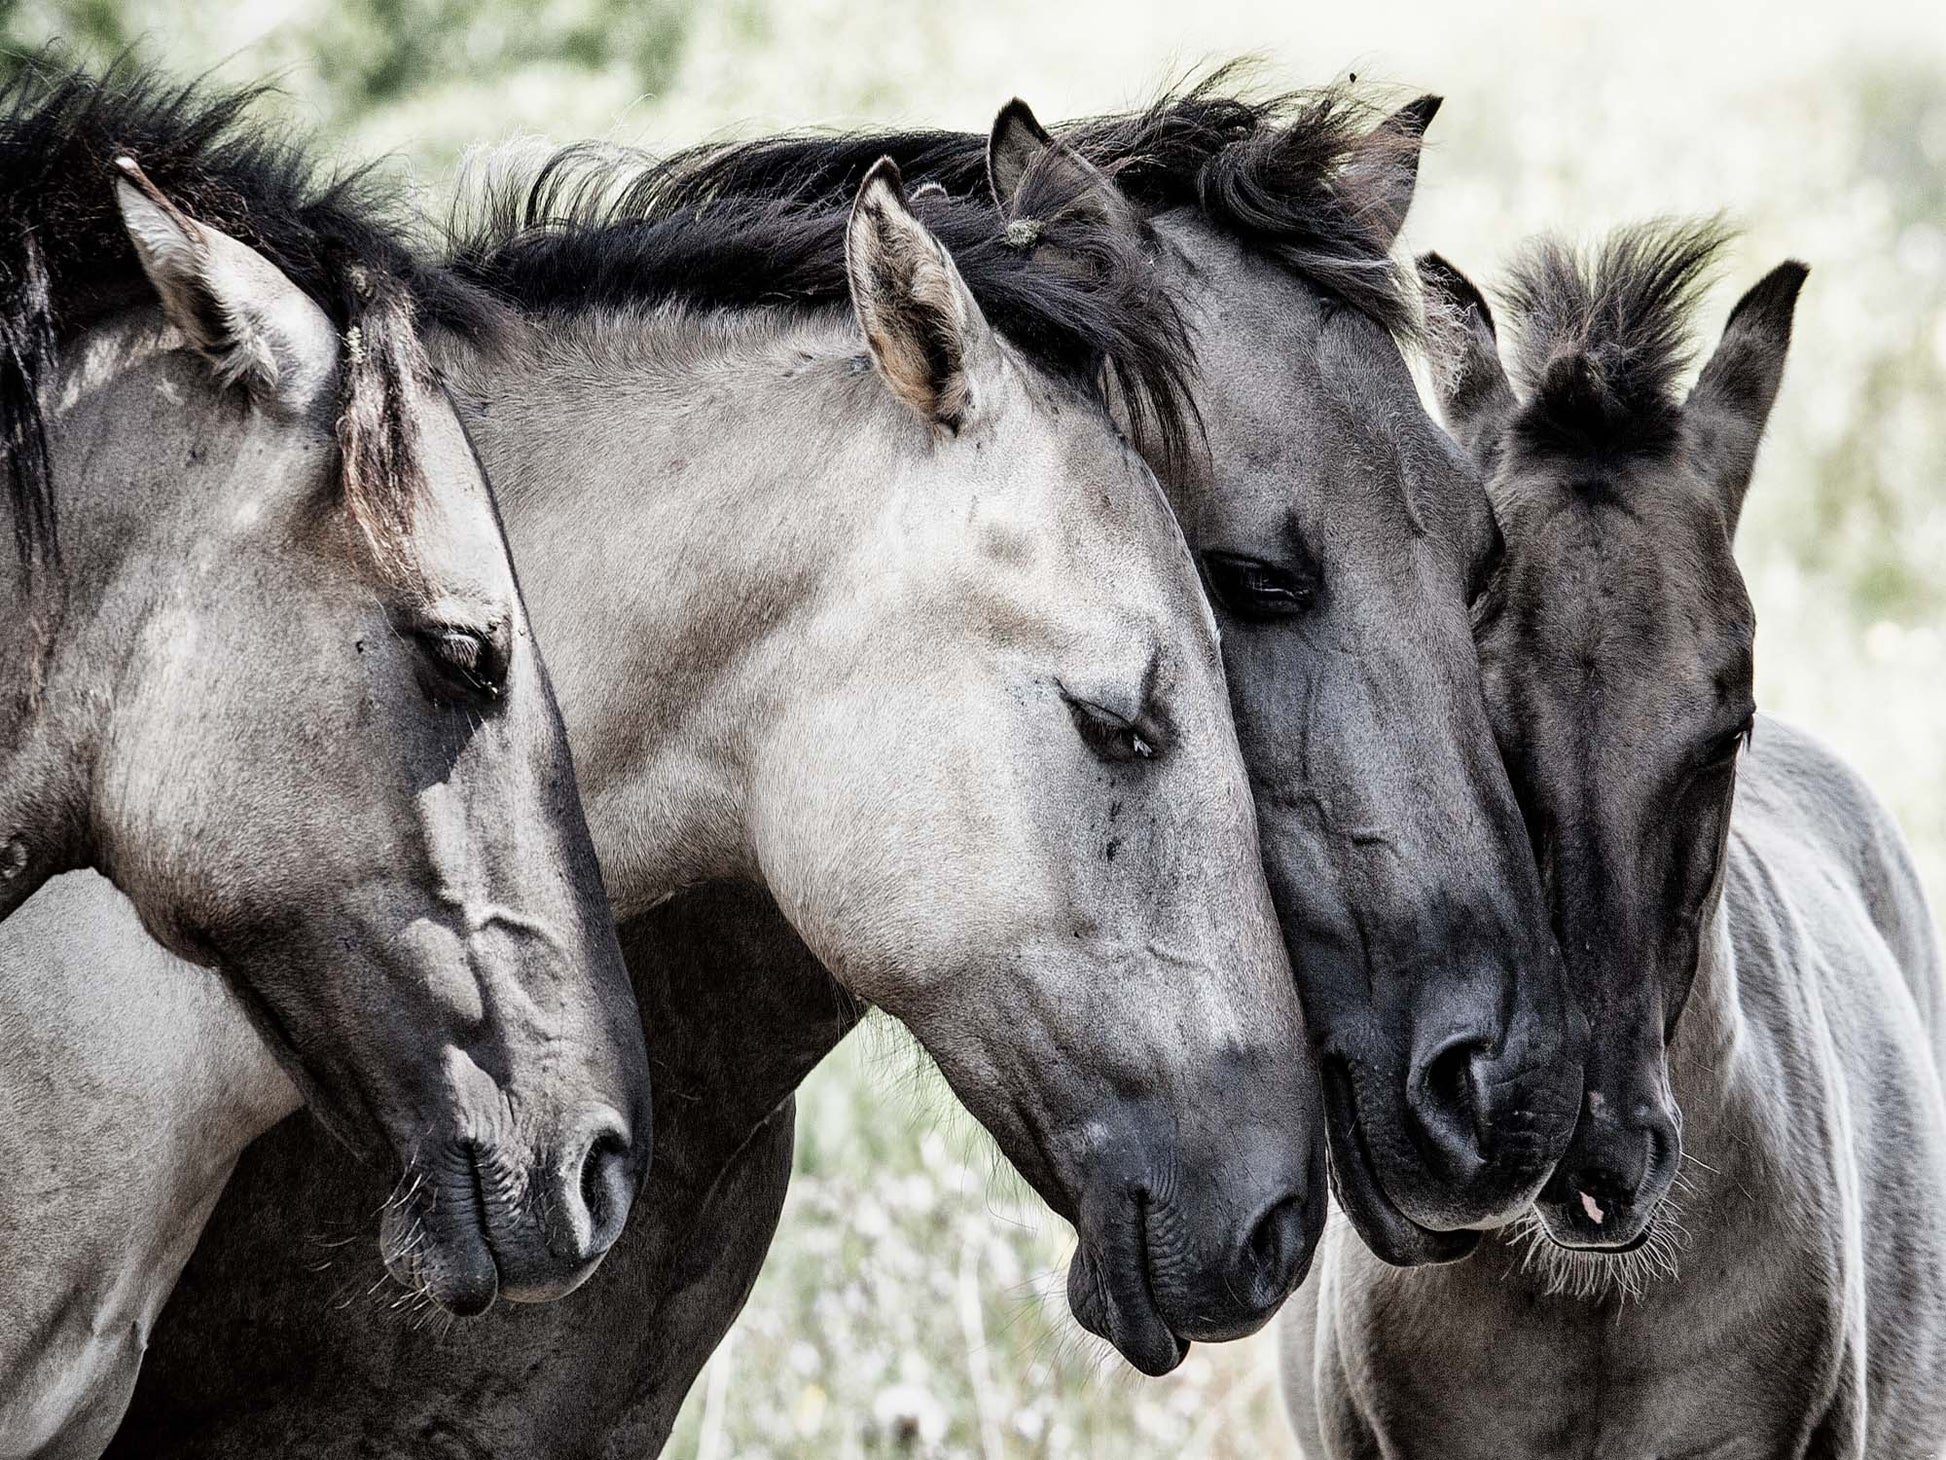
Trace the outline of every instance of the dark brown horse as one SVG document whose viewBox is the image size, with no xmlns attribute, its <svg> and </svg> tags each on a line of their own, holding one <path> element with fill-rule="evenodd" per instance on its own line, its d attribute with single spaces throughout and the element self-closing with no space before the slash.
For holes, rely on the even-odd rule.
<svg viewBox="0 0 1946 1460">
<path fill-rule="evenodd" d="M 1745 294 L 1687 397 L 1677 394 L 1697 285 L 1722 243 L 1708 227 L 1628 229 L 1586 258 L 1554 243 L 1528 253 L 1507 293 L 1521 392 L 1501 368 L 1492 314 L 1474 286 L 1436 257 L 1421 267 L 1445 316 L 1439 373 L 1448 420 L 1488 469 L 1508 549 L 1478 618 L 1489 700 L 1529 822 L 1576 990 L 1595 1023 L 1582 1115 L 1572 1144 L 1528 1222 L 1463 1263 L 1402 1281 L 1348 1244 L 1335 1244 L 1286 1322 L 1286 1392 L 1308 1456 L 1479 1460 L 1502 1456 L 1681 1455 L 1931 1460 L 1946 1438 L 1946 1144 L 1946 991 L 1935 928 L 1898 827 L 1853 772 L 1805 733 L 1753 712 L 1754 614 L 1731 550 L 1783 368 L 1804 267 L 1784 263 Z"/>
</svg>

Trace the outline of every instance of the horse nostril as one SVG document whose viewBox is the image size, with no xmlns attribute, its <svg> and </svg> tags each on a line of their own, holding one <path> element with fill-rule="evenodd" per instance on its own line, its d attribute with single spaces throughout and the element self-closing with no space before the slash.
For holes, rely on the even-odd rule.
<svg viewBox="0 0 1946 1460">
<path fill-rule="evenodd" d="M 629 1143 L 621 1131 L 609 1130 L 598 1135 L 590 1145 L 584 1157 L 579 1184 L 580 1195 L 593 1232 L 600 1233 L 606 1230 L 615 1211 L 627 1198 L 627 1174 Z"/>
<path fill-rule="evenodd" d="M 1492 1142 L 1480 1065 L 1490 1057 L 1485 1042 L 1466 1037 L 1446 1044 L 1423 1066 L 1409 1101 L 1429 1137 L 1444 1153 L 1472 1164 L 1485 1161 Z"/>
<path fill-rule="evenodd" d="M 1295 1193 L 1274 1202 L 1260 1216 L 1247 1235 L 1240 1254 L 1242 1290 L 1255 1296 L 1255 1308 L 1270 1308 L 1281 1302 L 1296 1284 L 1297 1270 L 1309 1248 L 1303 1202 Z"/>
</svg>

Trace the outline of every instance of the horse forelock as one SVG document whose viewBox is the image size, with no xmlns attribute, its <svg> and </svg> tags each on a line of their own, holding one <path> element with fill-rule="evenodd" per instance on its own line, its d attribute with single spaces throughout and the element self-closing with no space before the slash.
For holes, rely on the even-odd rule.
<svg viewBox="0 0 1946 1460">
<path fill-rule="evenodd" d="M 336 428 L 343 506 L 357 539 L 378 571 L 397 586 L 416 582 L 416 558 L 411 545 L 417 504 L 429 489 L 419 449 L 414 393 L 431 385 L 433 374 L 416 330 L 411 300 L 401 289 L 381 287 L 346 332 Z"/>
<path fill-rule="evenodd" d="M 1513 340 L 1512 369 L 1528 395 L 1513 423 L 1523 438 L 1568 455 L 1659 450 L 1675 441 L 1680 415 L 1676 384 L 1692 357 L 1691 318 L 1731 233 L 1719 218 L 1683 222 L 1659 220 L 1618 230 L 1592 250 L 1577 249 L 1551 236 L 1531 244 L 1514 266 L 1503 295 Z"/>
</svg>

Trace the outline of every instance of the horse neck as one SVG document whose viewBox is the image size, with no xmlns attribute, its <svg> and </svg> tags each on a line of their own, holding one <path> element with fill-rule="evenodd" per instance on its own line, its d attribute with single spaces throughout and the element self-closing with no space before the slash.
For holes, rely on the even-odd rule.
<svg viewBox="0 0 1946 1460">
<path fill-rule="evenodd" d="M 856 345 L 841 321 L 752 322 L 746 330 L 669 314 L 531 330 L 517 342 L 464 360 L 459 394 L 494 485 L 574 751 L 583 801 L 618 919 L 631 918 L 681 888 L 709 879 L 758 877 L 751 848 L 750 766 L 758 748 L 801 685 L 811 610 L 874 511 L 873 474 L 859 465 Z"/>
<path fill-rule="evenodd" d="M 865 1006 L 842 988 L 805 945 L 765 890 L 744 882 L 714 882 L 687 890 L 618 928 L 648 1038 L 656 1088 L 656 1169 L 650 1178 L 662 1190 L 704 1192 L 751 1135 L 862 1017 Z"/>
</svg>

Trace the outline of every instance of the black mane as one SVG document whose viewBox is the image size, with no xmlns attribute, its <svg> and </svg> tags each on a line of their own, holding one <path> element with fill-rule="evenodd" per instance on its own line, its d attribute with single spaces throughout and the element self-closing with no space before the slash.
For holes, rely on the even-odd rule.
<svg viewBox="0 0 1946 1460">
<path fill-rule="evenodd" d="M 0 89 L 0 405 L 17 547 L 29 574 L 60 559 L 40 397 L 65 343 L 115 312 L 155 300 L 123 225 L 114 197 L 115 157 L 127 154 L 182 212 L 244 241 L 271 260 L 343 330 L 359 324 L 369 343 L 382 346 L 386 317 L 398 313 L 408 334 L 414 311 L 425 310 L 455 324 L 484 324 L 486 303 L 417 258 L 404 241 L 404 205 L 367 170 L 325 180 L 304 148 L 251 113 L 265 89 L 218 90 L 172 83 L 126 60 L 93 75 L 46 55 L 29 59 Z M 347 369 L 347 396 L 357 388 L 359 371 Z M 398 505 L 379 504 L 392 517 Z"/>
<path fill-rule="evenodd" d="M 671 301 L 708 309 L 846 305 L 850 298 L 844 253 L 845 230 L 857 184 L 817 196 L 780 192 L 698 201 L 670 186 L 669 165 L 618 149 L 582 146 L 556 152 L 524 186 L 502 187 L 485 198 L 484 221 L 457 243 L 451 266 L 459 276 L 532 313 L 637 308 Z M 1187 385 L 1194 359 L 1181 316 L 1130 239 L 1105 225 L 1047 178 L 1037 201 L 1074 263 L 1060 271 L 1036 266 L 1029 250 L 1009 242 L 988 202 L 921 188 L 910 200 L 914 211 L 941 241 L 992 325 L 1039 368 L 1091 393 L 1111 389 L 1127 404 L 1137 435 L 1170 462 L 1183 461 L 1197 427 Z"/>
<path fill-rule="evenodd" d="M 1415 328 L 1412 290 L 1371 221 L 1387 207 L 1377 190 L 1382 171 L 1353 166 L 1382 115 L 1346 84 L 1254 98 L 1241 94 L 1241 65 L 1232 63 L 1163 96 L 1143 110 L 1060 124 L 1055 134 L 1113 176 L 1124 191 L 1150 213 L 1190 206 L 1245 246 L 1407 339 Z M 743 144 L 704 146 L 673 157 L 639 183 L 638 199 L 678 209 L 752 197 L 804 201 L 848 195 L 878 156 L 891 155 L 911 182 L 934 181 L 955 197 L 986 200 L 986 136 L 938 129 L 782 136 Z"/>
<path fill-rule="evenodd" d="M 1675 385 L 1691 359 L 1690 317 L 1730 234 L 1720 219 L 1685 222 L 1658 221 L 1621 228 L 1592 251 L 1580 251 L 1553 237 L 1531 244 L 1514 266 L 1503 293 L 1514 339 L 1513 367 L 1529 396 L 1516 421 L 1516 429 L 1537 443 L 1572 452 L 1650 450 L 1672 441 L 1680 415 Z"/>
</svg>

